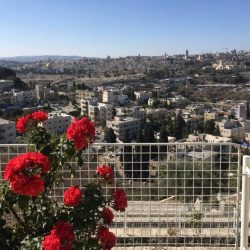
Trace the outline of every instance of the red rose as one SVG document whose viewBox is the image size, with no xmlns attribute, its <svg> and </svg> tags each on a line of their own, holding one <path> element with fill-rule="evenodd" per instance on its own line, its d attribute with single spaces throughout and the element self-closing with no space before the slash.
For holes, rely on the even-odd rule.
<svg viewBox="0 0 250 250">
<path fill-rule="evenodd" d="M 25 170 L 32 170 L 36 168 L 40 169 L 42 173 L 47 173 L 50 169 L 51 168 L 50 163 L 48 157 L 38 152 L 30 152 L 23 154 L 16 157 L 10 160 L 7 165 L 6 168 L 4 175 L 4 178 L 7 180 L 11 179 L 12 176 L 16 174 L 20 173 Z"/>
<path fill-rule="evenodd" d="M 27 130 L 28 125 L 30 125 L 32 120 L 32 116 L 29 114 L 28 115 L 18 118 L 17 124 L 16 125 L 16 129 L 21 133 L 25 133 Z"/>
<path fill-rule="evenodd" d="M 42 111 L 35 111 L 37 112 L 33 112 L 32 115 L 33 120 L 38 123 L 38 122 L 42 122 L 48 119 L 48 114 L 46 112 Z"/>
<path fill-rule="evenodd" d="M 106 181 L 109 181 L 113 179 L 114 177 L 114 173 L 111 167 L 110 166 L 100 165 L 97 170 L 98 174 Z"/>
<path fill-rule="evenodd" d="M 103 226 L 101 227 L 100 227 L 98 231 L 97 236 L 103 248 L 103 250 L 109 250 L 115 246 L 116 242 L 116 237 L 113 233 L 109 231 L 109 229 Z"/>
<path fill-rule="evenodd" d="M 73 141 L 77 150 L 81 150 L 86 148 L 88 145 L 89 144 L 93 143 L 95 135 L 95 128 L 93 123 L 89 121 L 86 117 L 84 117 L 80 120 L 79 120 L 76 118 L 75 118 L 73 123 L 71 124 L 67 130 L 67 139 Z"/>
<path fill-rule="evenodd" d="M 14 175 L 11 180 L 11 187 L 13 191 L 14 192 L 22 195 L 31 196 L 38 196 L 45 188 L 45 183 L 43 179 L 38 175 L 29 176 L 22 174 L 16 174 L 18 175 Z"/>
<path fill-rule="evenodd" d="M 47 236 L 46 235 L 42 245 L 45 250 L 72 250 L 73 246 L 73 243 L 72 243 L 75 237 L 72 226 L 69 222 L 61 221 L 59 221 L 54 227 L 51 231 L 51 234 Z"/>
<path fill-rule="evenodd" d="M 48 157 L 42 154 L 43 153 L 35 152 L 29 152 L 25 154 L 26 166 L 27 168 L 27 164 L 29 161 L 30 167 L 31 168 L 38 167 L 45 173 L 49 171 L 50 169 L 50 163 Z"/>
<path fill-rule="evenodd" d="M 113 193 L 114 204 L 113 208 L 117 211 L 121 211 L 121 212 L 125 211 L 125 209 L 127 206 L 127 198 L 126 194 L 124 190 L 120 188 L 117 188 Z"/>
<path fill-rule="evenodd" d="M 69 222 L 61 221 L 59 221 L 54 227 L 53 229 L 57 232 L 56 233 L 60 239 L 61 241 L 65 241 L 70 242 L 74 240 L 75 238 L 74 232 L 72 226 Z"/>
<path fill-rule="evenodd" d="M 45 236 L 44 240 L 42 244 L 42 247 L 46 250 L 61 250 L 61 243 L 59 237 L 57 235 L 55 230 L 51 230 L 51 234 L 46 236 Z"/>
<path fill-rule="evenodd" d="M 28 153 L 20 155 L 10 160 L 7 165 L 5 170 L 4 175 L 5 180 L 9 180 L 12 188 L 13 192 L 18 193 L 24 195 L 36 196 L 40 194 L 45 188 L 45 183 L 40 174 L 38 173 L 46 173 L 51 169 L 50 163 L 48 157 L 41 153 L 33 152 L 28 152 Z M 37 174 L 34 174 L 34 170 L 35 172 Z"/>
<path fill-rule="evenodd" d="M 108 224 L 109 226 L 113 221 L 114 215 L 111 209 L 109 208 L 104 208 L 102 212 L 103 220 L 104 218 L 104 223 Z"/>
<path fill-rule="evenodd" d="M 64 201 L 65 205 L 70 206 L 78 206 L 82 197 L 82 193 L 80 189 L 77 187 L 71 187 L 67 189 L 64 194 Z"/>
</svg>

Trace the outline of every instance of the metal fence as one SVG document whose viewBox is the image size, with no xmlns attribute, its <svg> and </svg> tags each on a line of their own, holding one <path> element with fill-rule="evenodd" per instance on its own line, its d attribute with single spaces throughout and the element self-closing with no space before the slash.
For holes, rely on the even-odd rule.
<svg viewBox="0 0 250 250">
<path fill-rule="evenodd" d="M 54 198 L 62 199 L 64 190 L 73 184 L 82 187 L 87 183 L 94 180 L 97 166 L 101 164 L 107 164 L 113 167 L 115 174 L 115 180 L 114 185 L 105 187 L 107 193 L 115 187 L 123 187 L 126 191 L 129 200 L 127 209 L 125 213 L 115 212 L 115 222 L 111 225 L 111 230 L 118 236 L 117 249 L 149 249 L 153 250 L 170 249 L 238 249 L 239 245 L 240 215 L 239 197 L 241 173 L 241 158 L 239 145 L 230 143 L 193 143 L 139 144 L 128 143 L 116 144 L 94 144 L 84 152 L 84 162 L 82 166 L 78 166 L 74 161 L 70 163 L 75 166 L 76 174 L 74 178 L 68 169 L 63 169 L 65 184 L 54 189 Z M 9 159 L 28 150 L 28 145 L 0 145 L 0 180 L 5 166 Z"/>
</svg>

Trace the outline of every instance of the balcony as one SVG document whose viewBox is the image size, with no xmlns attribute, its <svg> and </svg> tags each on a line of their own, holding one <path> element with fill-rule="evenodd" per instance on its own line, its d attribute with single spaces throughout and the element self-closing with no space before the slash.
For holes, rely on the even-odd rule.
<svg viewBox="0 0 250 250">
<path fill-rule="evenodd" d="M 168 249 L 239 249 L 240 223 L 240 193 L 241 165 L 241 155 L 239 145 L 231 143 L 201 143 L 135 144 L 131 143 L 117 144 L 108 144 L 96 143 L 86 150 L 84 156 L 84 162 L 82 166 L 77 166 L 76 162 L 69 162 L 76 168 L 76 177 L 72 177 L 68 169 L 62 169 L 65 182 L 63 186 L 54 188 L 54 197 L 60 201 L 63 197 L 63 193 L 69 186 L 76 185 L 82 187 L 87 183 L 93 181 L 96 173 L 96 167 L 101 164 L 107 164 L 112 166 L 116 176 L 113 188 L 106 185 L 106 192 L 115 187 L 123 187 L 126 191 L 128 198 L 128 208 L 125 213 L 116 212 L 114 223 L 111 225 L 111 229 L 118 237 L 116 249 L 149 249 L 153 250 Z M 30 146 L 26 145 L 0 145 L 0 181 L 3 181 L 3 173 L 6 163 L 13 157 L 28 150 Z"/>
</svg>

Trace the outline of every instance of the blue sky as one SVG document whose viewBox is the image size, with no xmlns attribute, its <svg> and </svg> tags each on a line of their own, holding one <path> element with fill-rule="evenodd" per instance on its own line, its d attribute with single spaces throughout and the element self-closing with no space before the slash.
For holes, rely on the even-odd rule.
<svg viewBox="0 0 250 250">
<path fill-rule="evenodd" d="M 224 51 L 232 48 L 250 50 L 250 0 L 244 0 L 40 0 L 0 0 L 1 25 L 0 34 L 0 56 L 37 55 L 51 54 L 56 55 L 72 55 L 106 57 L 108 55 L 114 57 L 130 55 L 155 55 L 184 53 L 185 49 L 189 49 L 191 54 L 194 53 Z"/>
</svg>

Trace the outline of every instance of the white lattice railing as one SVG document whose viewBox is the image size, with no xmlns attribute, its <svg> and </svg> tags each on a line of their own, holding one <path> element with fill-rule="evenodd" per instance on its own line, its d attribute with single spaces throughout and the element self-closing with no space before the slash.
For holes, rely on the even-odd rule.
<svg viewBox="0 0 250 250">
<path fill-rule="evenodd" d="M 82 166 L 78 166 L 75 162 L 70 163 L 76 167 L 76 177 L 71 177 L 69 169 L 63 169 L 65 184 L 54 189 L 54 197 L 60 200 L 63 196 L 63 190 L 72 185 L 82 186 L 93 180 L 98 165 L 103 163 L 111 165 L 114 169 L 116 177 L 113 185 L 125 188 L 129 200 L 128 207 L 125 213 L 116 213 L 116 219 L 112 225 L 112 229 L 118 237 L 117 249 L 195 249 L 238 249 L 240 224 L 239 218 L 241 165 L 241 157 L 239 145 L 230 143 L 180 143 L 158 144 L 136 144 L 132 143 L 122 144 L 104 144 L 93 144 L 84 154 L 84 162 Z M 5 166 L 9 159 L 28 150 L 28 145 L 0 145 L 0 180 Z"/>
</svg>

